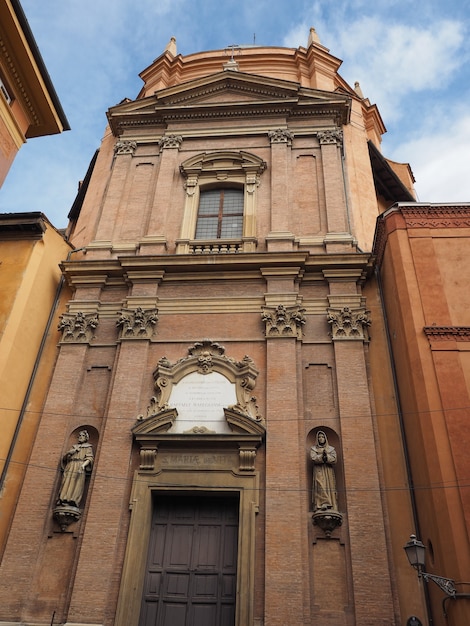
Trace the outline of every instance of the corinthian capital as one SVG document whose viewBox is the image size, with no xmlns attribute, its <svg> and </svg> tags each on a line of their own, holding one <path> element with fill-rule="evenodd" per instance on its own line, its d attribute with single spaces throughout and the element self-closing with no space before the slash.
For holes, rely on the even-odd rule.
<svg viewBox="0 0 470 626">
<path fill-rule="evenodd" d="M 276 307 L 263 307 L 262 315 L 262 319 L 266 326 L 265 333 L 266 337 L 295 337 L 298 339 L 302 339 L 302 329 L 305 322 L 305 309 L 298 306 L 291 306 L 287 307 L 281 304 Z"/>
<path fill-rule="evenodd" d="M 370 312 L 363 308 L 352 309 L 348 307 L 340 309 L 328 308 L 328 322 L 331 328 L 331 335 L 334 340 L 356 340 L 369 341 L 368 327 L 372 324 L 369 315 Z"/>
<path fill-rule="evenodd" d="M 114 151 L 115 155 L 128 154 L 133 155 L 137 147 L 137 143 L 134 141 L 118 141 L 114 147 Z"/>
<path fill-rule="evenodd" d="M 342 145 L 343 139 L 343 134 L 342 130 L 338 128 L 339 129 L 333 129 L 322 131 L 317 132 L 317 136 L 321 145 L 331 144 L 335 144 Z"/>
<path fill-rule="evenodd" d="M 293 135 L 289 130 L 280 128 L 278 129 L 272 130 L 268 132 L 268 136 L 272 143 L 285 143 L 289 145 L 293 144 L 292 143 Z"/>
<path fill-rule="evenodd" d="M 183 140 L 182 136 L 178 135 L 163 135 L 159 142 L 160 151 L 167 148 L 173 148 L 180 149 Z"/>
</svg>

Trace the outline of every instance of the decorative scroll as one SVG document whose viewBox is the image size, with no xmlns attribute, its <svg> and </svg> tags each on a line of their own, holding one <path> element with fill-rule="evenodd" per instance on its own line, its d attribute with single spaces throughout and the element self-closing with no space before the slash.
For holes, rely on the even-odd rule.
<svg viewBox="0 0 470 626">
<path fill-rule="evenodd" d="M 114 151 L 115 155 L 129 154 L 133 155 L 137 147 L 137 143 L 134 141 L 126 141 L 122 140 L 117 142 L 114 147 Z"/>
<path fill-rule="evenodd" d="M 173 148 L 180 149 L 183 139 L 181 135 L 165 135 L 159 140 L 158 144 L 161 150 L 168 148 Z"/>
<path fill-rule="evenodd" d="M 286 129 L 276 129 L 268 132 L 268 136 L 272 143 L 285 143 L 291 146 L 293 138 L 293 133 Z"/>
<path fill-rule="evenodd" d="M 83 312 L 79 312 L 75 315 L 66 313 L 61 316 L 61 320 L 57 328 L 63 332 L 62 341 L 67 342 L 85 343 L 94 338 L 94 332 L 99 323 L 98 314 L 84 314 Z"/>
<path fill-rule="evenodd" d="M 295 337 L 300 340 L 303 335 L 302 328 L 306 321 L 304 316 L 305 310 L 299 306 L 293 306 L 287 307 L 281 304 L 276 307 L 263 307 L 262 319 L 266 326 L 265 331 L 265 335 L 270 338 L 275 337 Z"/>
<path fill-rule="evenodd" d="M 328 322 L 331 327 L 331 335 L 334 340 L 356 340 L 369 341 L 369 336 L 368 329 L 371 324 L 369 316 L 370 312 L 363 308 L 352 309 L 348 307 L 340 309 L 328 309 Z"/>
<path fill-rule="evenodd" d="M 317 137 L 321 145 L 331 144 L 335 144 L 342 145 L 343 141 L 343 133 L 341 129 L 331 129 L 329 130 L 321 131 L 317 132 Z"/>
<path fill-rule="evenodd" d="M 140 306 L 135 310 L 129 310 L 125 309 L 120 312 L 116 325 L 120 330 L 120 337 L 123 339 L 141 339 L 150 338 L 154 333 L 158 318 L 158 309 L 143 310 Z"/>
</svg>

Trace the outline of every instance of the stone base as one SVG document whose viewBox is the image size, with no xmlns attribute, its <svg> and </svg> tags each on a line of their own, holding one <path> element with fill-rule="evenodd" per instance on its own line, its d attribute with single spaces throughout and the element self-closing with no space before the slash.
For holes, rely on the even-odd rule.
<svg viewBox="0 0 470 626">
<path fill-rule="evenodd" d="M 319 526 L 325 533 L 329 538 L 332 532 L 338 527 L 342 525 L 342 515 L 337 511 L 330 509 L 316 511 L 312 516 L 312 520 L 313 524 Z"/>
<path fill-rule="evenodd" d="M 65 504 L 56 506 L 53 511 L 53 516 L 59 525 L 62 532 L 65 532 L 70 524 L 75 523 L 79 520 L 81 516 L 81 512 L 79 508 Z"/>
</svg>

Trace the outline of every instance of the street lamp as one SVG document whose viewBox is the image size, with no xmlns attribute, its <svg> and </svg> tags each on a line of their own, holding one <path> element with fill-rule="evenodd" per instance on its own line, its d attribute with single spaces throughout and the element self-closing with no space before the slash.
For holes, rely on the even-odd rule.
<svg viewBox="0 0 470 626">
<path fill-rule="evenodd" d="M 454 580 L 428 573 L 424 571 L 425 559 L 425 551 L 426 549 L 423 543 L 417 539 L 415 535 L 411 535 L 410 539 L 404 547 L 410 565 L 416 569 L 418 573 L 418 577 L 422 577 L 426 581 L 431 580 L 439 586 L 449 597 L 456 598 L 456 590 Z"/>
</svg>

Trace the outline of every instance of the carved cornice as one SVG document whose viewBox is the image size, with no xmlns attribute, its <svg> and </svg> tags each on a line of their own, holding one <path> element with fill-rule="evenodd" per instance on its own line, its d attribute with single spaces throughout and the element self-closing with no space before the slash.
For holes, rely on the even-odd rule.
<svg viewBox="0 0 470 626">
<path fill-rule="evenodd" d="M 440 205 L 434 206 L 418 205 L 414 206 L 400 207 L 401 212 L 405 220 L 407 228 L 470 228 L 470 205 Z"/>
<path fill-rule="evenodd" d="M 302 329 L 305 323 L 305 309 L 297 305 L 287 307 L 281 304 L 276 307 L 263 307 L 262 314 L 262 320 L 265 324 L 265 336 L 268 338 L 277 338 L 294 337 L 298 339 L 302 339 L 303 333 Z"/>
<path fill-rule="evenodd" d="M 115 143 L 114 149 L 114 154 L 117 155 L 129 154 L 132 155 L 134 154 L 138 144 L 134 141 L 126 141 L 122 140 Z"/>
<path fill-rule="evenodd" d="M 34 106 L 28 94 L 28 91 L 20 74 L 21 63 L 17 59 L 13 52 L 9 50 L 9 47 L 4 37 L 0 33 L 0 53 L 3 58 L 3 61 L 8 69 L 8 75 L 10 80 L 15 83 L 17 91 L 21 96 L 21 100 L 23 104 L 27 109 L 29 114 L 35 125 L 39 125 L 40 121 Z"/>
<path fill-rule="evenodd" d="M 363 307 L 352 309 L 349 307 L 344 307 L 340 309 L 329 308 L 327 312 L 327 318 L 331 328 L 331 334 L 333 341 L 344 340 L 369 341 L 369 336 L 368 329 L 371 324 L 369 316 L 370 312 Z"/>
<path fill-rule="evenodd" d="M 430 326 L 423 328 L 425 334 L 430 341 L 464 341 L 462 342 L 470 341 L 470 327 L 464 326 L 451 326 L 447 327 L 443 326 Z"/>
<path fill-rule="evenodd" d="M 330 129 L 322 131 L 317 132 L 317 137 L 319 141 L 320 145 L 337 145 L 341 146 L 343 142 L 343 133 L 341 129 L 337 128 L 338 129 Z"/>
<path fill-rule="evenodd" d="M 153 336 L 158 319 L 158 309 L 153 309 L 145 310 L 140 307 L 134 310 L 123 309 L 119 314 L 119 318 L 116 324 L 120 331 L 120 339 L 148 339 Z"/>
<path fill-rule="evenodd" d="M 286 129 L 280 128 L 278 129 L 272 130 L 268 132 L 268 136 L 272 144 L 277 143 L 285 143 L 289 146 L 292 146 L 292 141 L 294 136 L 293 133 Z"/>
<path fill-rule="evenodd" d="M 61 320 L 57 328 L 63 332 L 62 341 L 69 343 L 87 343 L 94 338 L 94 332 L 99 323 L 98 314 L 85 314 L 82 312 L 78 312 L 75 315 L 66 313 L 61 316 Z"/>
<path fill-rule="evenodd" d="M 382 261 L 389 233 L 396 229 L 416 229 L 420 228 L 431 229 L 470 228 L 470 204 L 463 204 L 447 205 L 415 203 L 406 204 L 402 203 L 393 206 L 379 216 L 374 241 L 373 250 L 379 266 Z"/>
</svg>

